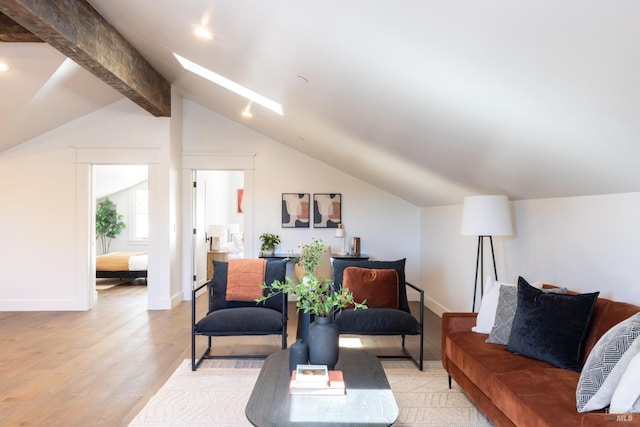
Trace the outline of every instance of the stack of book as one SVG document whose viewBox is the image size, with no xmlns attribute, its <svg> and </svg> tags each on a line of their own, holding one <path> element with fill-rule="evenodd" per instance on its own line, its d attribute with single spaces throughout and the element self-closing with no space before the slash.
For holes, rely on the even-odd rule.
<svg viewBox="0 0 640 427">
<path fill-rule="evenodd" d="M 292 371 L 292 375 L 290 385 L 290 394 L 295 395 L 345 395 L 346 391 L 345 384 L 342 371 L 328 370 L 326 365 L 298 365 L 296 370 Z"/>
</svg>

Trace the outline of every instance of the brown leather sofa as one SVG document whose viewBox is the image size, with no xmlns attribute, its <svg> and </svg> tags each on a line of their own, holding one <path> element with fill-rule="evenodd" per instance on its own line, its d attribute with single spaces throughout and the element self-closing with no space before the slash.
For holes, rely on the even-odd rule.
<svg viewBox="0 0 640 427">
<path fill-rule="evenodd" d="M 640 425 L 640 414 L 617 415 L 601 412 L 579 413 L 576 408 L 576 388 L 581 373 L 555 367 L 547 363 L 505 351 L 506 346 L 484 342 L 488 335 L 472 332 L 471 328 L 476 324 L 477 313 L 457 313 L 449 312 L 442 315 L 442 362 L 445 369 L 480 409 L 498 426 L 547 426 L 551 427 L 602 426 L 630 427 Z M 640 306 L 599 298 L 596 303 L 584 348 L 583 363 L 597 341 L 610 328 L 640 311 Z"/>
</svg>

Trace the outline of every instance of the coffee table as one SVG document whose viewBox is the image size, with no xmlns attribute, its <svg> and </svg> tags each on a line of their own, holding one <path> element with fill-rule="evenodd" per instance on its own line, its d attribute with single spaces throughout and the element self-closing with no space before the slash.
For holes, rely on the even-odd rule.
<svg viewBox="0 0 640 427">
<path fill-rule="evenodd" d="M 335 369 L 343 371 L 346 387 L 346 396 L 320 396 L 290 395 L 288 390 L 290 381 L 289 362 L 289 350 L 280 351 L 269 356 L 265 361 L 249 399 L 245 412 L 248 419 L 253 425 L 262 427 L 305 426 L 390 426 L 396 421 L 399 411 L 381 363 L 375 355 L 357 349 L 340 348 L 339 359 Z"/>
</svg>

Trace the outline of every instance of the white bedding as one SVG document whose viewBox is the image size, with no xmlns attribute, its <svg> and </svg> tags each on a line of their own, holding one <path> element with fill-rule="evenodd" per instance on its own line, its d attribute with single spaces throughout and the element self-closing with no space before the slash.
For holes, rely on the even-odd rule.
<svg viewBox="0 0 640 427">
<path fill-rule="evenodd" d="M 236 259 L 244 257 L 244 248 L 243 233 L 233 233 L 229 242 L 221 245 L 221 249 L 228 251 L 228 259 Z"/>
<path fill-rule="evenodd" d="M 148 254 L 147 253 L 139 255 L 132 255 L 129 259 L 129 271 L 143 271 L 148 269 Z"/>
</svg>

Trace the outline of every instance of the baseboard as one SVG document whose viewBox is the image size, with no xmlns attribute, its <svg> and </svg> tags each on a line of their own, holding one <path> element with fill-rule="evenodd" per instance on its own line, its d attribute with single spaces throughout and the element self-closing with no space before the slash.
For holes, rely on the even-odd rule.
<svg viewBox="0 0 640 427">
<path fill-rule="evenodd" d="M 86 307 L 82 305 L 80 301 L 71 299 L 57 300 L 53 299 L 31 300 L 0 300 L 0 311 L 87 311 Z"/>
<path fill-rule="evenodd" d="M 425 296 L 425 306 L 430 310 L 437 314 L 440 318 L 444 312 L 448 312 L 451 311 L 451 310 L 443 306 L 436 301 L 431 298 Z"/>
</svg>

